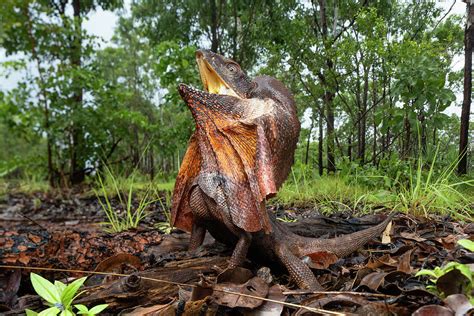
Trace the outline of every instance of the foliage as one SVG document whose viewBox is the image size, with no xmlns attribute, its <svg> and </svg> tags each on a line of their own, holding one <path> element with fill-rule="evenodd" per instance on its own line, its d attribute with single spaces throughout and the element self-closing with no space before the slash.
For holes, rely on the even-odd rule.
<svg viewBox="0 0 474 316">
<path fill-rule="evenodd" d="M 153 198 L 154 193 L 151 186 L 147 186 L 142 196 L 138 197 L 138 205 L 134 206 L 134 197 L 137 197 L 136 191 L 134 191 L 133 182 L 133 176 L 127 191 L 121 191 L 116 178 L 110 168 L 106 167 L 106 176 L 111 183 L 116 198 L 118 198 L 121 209 L 115 208 L 111 202 L 112 196 L 108 190 L 101 175 L 98 175 L 98 184 L 99 188 L 94 190 L 94 191 L 103 211 L 107 217 L 108 222 L 102 224 L 106 227 L 106 231 L 115 232 L 115 233 L 131 229 L 135 229 L 146 216 L 147 208 L 158 200 L 158 199 Z"/>
<path fill-rule="evenodd" d="M 456 288 L 460 289 L 461 293 L 466 295 L 470 300 L 472 305 L 474 302 L 474 298 L 472 295 L 472 290 L 474 286 L 474 274 L 469 265 L 456 262 L 450 262 L 442 267 L 436 267 L 432 270 L 428 269 L 423 269 L 417 272 L 416 276 L 428 276 L 430 277 L 429 281 L 431 284 L 427 286 L 427 289 L 444 299 L 447 295 L 443 291 L 438 282 L 442 278 L 452 278 L 451 282 L 457 282 L 460 284 L 456 284 Z M 458 244 L 472 253 L 474 250 L 474 242 L 470 240 L 464 239 L 458 241 Z M 455 270 L 459 272 L 462 279 L 461 281 L 455 279 L 453 273 Z"/>
<path fill-rule="evenodd" d="M 33 287 L 38 295 L 45 300 L 50 307 L 39 313 L 27 309 L 26 312 L 27 316 L 32 316 L 36 315 L 45 316 L 50 316 L 59 315 L 64 316 L 75 315 L 72 308 L 72 303 L 81 293 L 77 293 L 79 289 L 83 284 L 87 278 L 85 277 L 78 279 L 67 285 L 59 281 L 55 281 L 54 284 L 37 274 L 31 272 L 30 277 Z M 79 310 L 78 314 L 81 314 L 91 316 L 99 314 L 102 311 L 109 305 L 103 304 L 94 307 L 89 310 L 83 305 L 74 305 L 75 308 Z"/>
<path fill-rule="evenodd" d="M 156 223 L 155 226 L 158 230 L 165 234 L 170 234 L 173 228 L 171 225 L 171 215 L 169 207 L 171 206 L 171 192 L 169 191 L 165 191 L 165 202 L 163 203 L 162 199 L 159 199 L 159 204 L 160 202 L 161 209 L 166 219 L 166 221 Z"/>
<path fill-rule="evenodd" d="M 410 173 L 409 182 L 401 183 L 398 195 L 398 203 L 395 207 L 400 207 L 402 211 L 408 212 L 416 215 L 422 214 L 426 216 L 431 212 L 447 213 L 459 218 L 470 219 L 473 215 L 471 205 L 471 201 L 458 189 L 462 186 L 474 186 L 474 180 L 465 180 L 453 181 L 454 177 L 453 173 L 457 165 L 455 161 L 449 166 L 440 172 L 435 172 L 436 153 L 432 162 L 429 166 L 429 170 L 424 174 L 423 169 L 425 165 L 422 156 L 418 158 L 415 173 L 410 167 Z"/>
</svg>

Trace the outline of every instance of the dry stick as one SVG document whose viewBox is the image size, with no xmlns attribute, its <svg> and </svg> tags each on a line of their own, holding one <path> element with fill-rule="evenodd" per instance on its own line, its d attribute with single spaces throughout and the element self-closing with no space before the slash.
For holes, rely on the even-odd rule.
<svg viewBox="0 0 474 316">
<path fill-rule="evenodd" d="M 327 294 L 338 295 L 342 295 L 346 294 L 347 295 L 368 296 L 387 298 L 391 298 L 396 297 L 391 295 L 376 293 L 355 292 L 333 291 L 319 291 L 297 290 L 295 291 L 286 291 L 282 292 L 284 296 L 285 295 L 297 295 L 318 294 Z"/>
<path fill-rule="evenodd" d="M 220 289 L 213 289 L 214 291 L 246 297 L 251 298 L 258 299 L 291 307 L 298 308 L 302 308 L 314 312 L 327 315 L 333 315 L 344 316 L 348 314 L 306 306 L 301 305 L 262 297 L 226 290 Z M 105 272 L 89 271 L 69 269 L 52 268 L 32 267 L 24 266 L 4 265 L 0 265 L 0 268 L 9 269 L 24 269 L 46 271 L 64 272 L 75 273 L 91 274 L 102 275 L 107 275 L 121 277 L 128 277 L 132 275 L 126 274 Z M 147 277 L 140 276 L 141 279 L 157 282 L 174 285 L 182 286 L 197 287 L 196 285 L 177 282 Z"/>
</svg>

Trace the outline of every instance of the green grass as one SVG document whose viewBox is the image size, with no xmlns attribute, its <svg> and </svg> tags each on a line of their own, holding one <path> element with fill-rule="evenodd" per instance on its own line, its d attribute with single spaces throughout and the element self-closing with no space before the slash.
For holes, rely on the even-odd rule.
<svg viewBox="0 0 474 316">
<path fill-rule="evenodd" d="M 106 217 L 108 221 L 103 223 L 105 231 L 117 233 L 123 231 L 137 228 L 140 223 L 147 215 L 147 208 L 158 200 L 151 197 L 151 186 L 147 187 L 141 197 L 137 197 L 134 187 L 133 177 L 125 180 L 129 187 L 125 191 L 123 186 L 119 186 L 119 182 L 120 178 L 114 176 L 113 172 L 108 168 L 106 168 L 105 181 L 99 173 L 98 178 L 98 188 L 93 190 Z M 112 205 L 111 201 L 112 197 L 116 197 L 119 201 L 119 207 Z M 137 198 L 138 204 L 136 207 L 133 202 Z M 107 191 L 107 188 L 113 192 L 113 193 Z"/>
<path fill-rule="evenodd" d="M 371 212 L 374 208 L 390 204 L 394 198 L 394 194 L 384 190 L 376 191 L 361 185 L 349 183 L 345 177 L 339 176 L 305 177 L 303 181 L 299 181 L 290 175 L 290 179 L 284 184 L 278 194 L 270 203 L 279 203 L 285 205 L 293 205 L 299 207 L 309 207 L 314 208 L 325 214 L 329 214 L 338 211 L 348 211 L 360 213 L 366 213 Z"/>
<path fill-rule="evenodd" d="M 360 168 L 336 175 L 326 175 L 321 177 L 316 174 L 317 171 L 300 164 L 295 165 L 287 181 L 274 199 L 269 203 L 279 203 L 287 206 L 308 207 L 313 208 L 324 214 L 328 214 L 340 211 L 349 211 L 356 214 L 370 213 L 382 208 L 399 211 L 410 214 L 427 216 L 431 214 L 449 215 L 456 218 L 472 221 L 474 217 L 474 181 L 472 177 L 459 178 L 455 174 L 456 162 L 446 167 L 436 167 L 436 153 L 430 164 L 420 158 L 411 163 L 407 162 L 409 166 L 402 176 L 398 170 L 392 173 L 377 170 L 373 168 Z"/>
<path fill-rule="evenodd" d="M 48 192 L 50 188 L 49 183 L 45 180 L 40 179 L 32 177 L 33 178 L 21 179 L 6 179 L 0 178 L 0 195 L 4 196 L 9 193 L 15 192 L 18 193 L 31 194 L 37 192 Z"/>
<path fill-rule="evenodd" d="M 455 170 L 457 166 L 456 161 L 446 167 L 436 171 L 436 157 L 438 152 L 436 151 L 430 165 L 424 162 L 422 157 L 419 157 L 416 162 L 416 168 L 410 168 L 409 177 L 409 181 L 400 185 L 397 197 L 397 207 L 403 211 L 411 214 L 428 216 L 428 214 L 436 213 L 446 215 L 450 215 L 456 218 L 460 218 L 470 220 L 474 219 L 474 201 L 470 192 L 474 186 L 474 179 L 461 179 L 455 175 Z M 426 172 L 423 168 L 429 168 Z"/>
</svg>

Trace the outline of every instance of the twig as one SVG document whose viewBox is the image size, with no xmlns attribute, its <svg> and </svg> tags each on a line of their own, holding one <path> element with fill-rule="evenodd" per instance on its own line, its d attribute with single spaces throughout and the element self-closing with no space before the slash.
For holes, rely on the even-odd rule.
<svg viewBox="0 0 474 316">
<path fill-rule="evenodd" d="M 369 296 L 388 298 L 392 298 L 397 296 L 375 293 L 355 292 L 332 291 L 314 291 L 302 290 L 298 290 L 296 291 L 287 291 L 283 292 L 283 295 L 300 295 L 315 294 L 319 294 L 340 295 L 344 295 L 344 294 L 348 295 Z"/>
<path fill-rule="evenodd" d="M 433 32 L 438 26 L 446 17 L 451 11 L 455 4 L 456 4 L 456 0 L 454 0 L 452 4 L 448 10 L 441 18 L 436 24 L 433 29 Z"/>
</svg>

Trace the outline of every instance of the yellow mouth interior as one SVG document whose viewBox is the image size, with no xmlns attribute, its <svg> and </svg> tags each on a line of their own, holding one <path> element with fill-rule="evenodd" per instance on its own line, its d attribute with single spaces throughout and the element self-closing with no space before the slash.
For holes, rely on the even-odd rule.
<svg viewBox="0 0 474 316">
<path fill-rule="evenodd" d="M 219 94 L 230 95 L 238 97 L 238 96 L 221 77 L 217 74 L 209 63 L 201 57 L 197 59 L 197 62 L 201 78 L 204 88 L 207 92 L 215 94 Z"/>
</svg>

